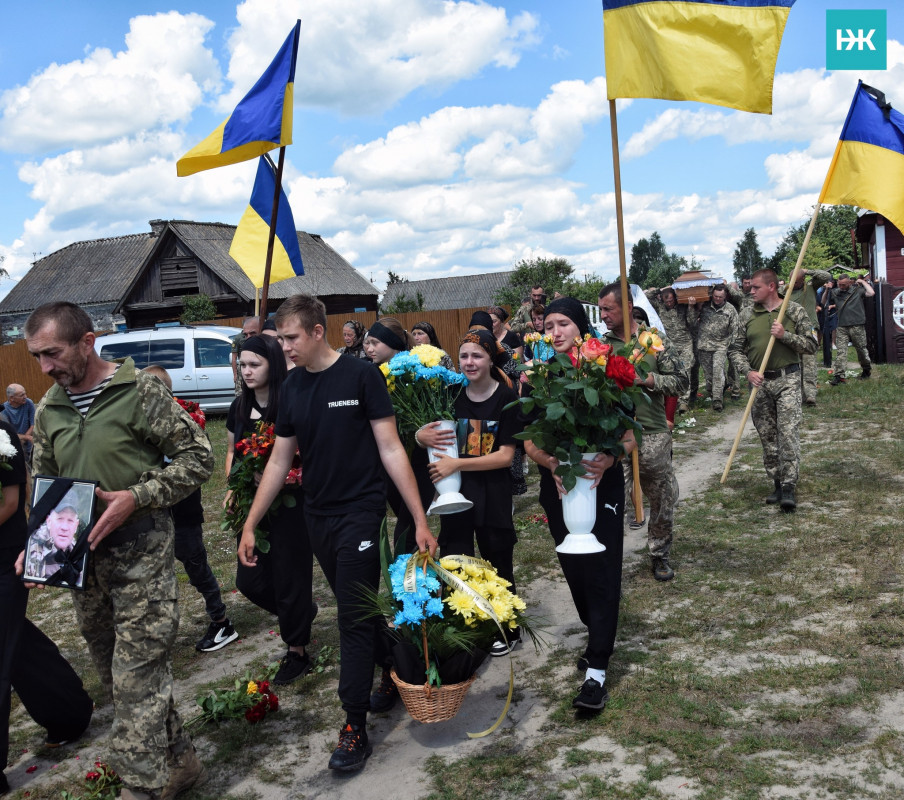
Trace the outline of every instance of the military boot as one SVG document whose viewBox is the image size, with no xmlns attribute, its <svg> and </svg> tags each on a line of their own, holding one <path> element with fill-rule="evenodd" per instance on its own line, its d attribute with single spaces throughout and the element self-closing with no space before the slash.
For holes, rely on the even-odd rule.
<svg viewBox="0 0 904 800">
<path fill-rule="evenodd" d="M 795 486 L 792 484 L 781 484 L 781 496 L 780 505 L 782 510 L 788 512 L 793 512 L 796 508 Z"/>
<path fill-rule="evenodd" d="M 781 484 L 779 480 L 774 480 L 774 490 L 765 500 L 766 504 L 778 504 L 781 500 L 782 492 L 782 488 Z"/>
</svg>

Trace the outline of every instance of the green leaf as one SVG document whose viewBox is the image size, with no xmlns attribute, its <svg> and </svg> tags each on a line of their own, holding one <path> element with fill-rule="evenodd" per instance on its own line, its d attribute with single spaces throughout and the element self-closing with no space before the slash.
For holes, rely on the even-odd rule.
<svg viewBox="0 0 904 800">
<path fill-rule="evenodd" d="M 584 396 L 587 402 L 592 407 L 599 405 L 599 394 L 596 389 L 586 384 L 583 388 Z"/>
</svg>

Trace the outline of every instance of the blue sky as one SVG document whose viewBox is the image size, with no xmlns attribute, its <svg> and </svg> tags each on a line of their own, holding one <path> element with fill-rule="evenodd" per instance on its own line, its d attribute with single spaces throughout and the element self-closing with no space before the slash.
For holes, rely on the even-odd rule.
<svg viewBox="0 0 904 800">
<path fill-rule="evenodd" d="M 2 297 L 35 259 L 75 241 L 147 231 L 150 218 L 177 218 L 237 223 L 252 191 L 253 162 L 176 179 L 175 160 L 217 126 L 263 70 L 298 17 L 303 21 L 296 81 L 295 142 L 287 151 L 286 186 L 298 228 L 320 234 L 380 288 L 391 270 L 413 279 L 510 269 L 521 258 L 564 255 L 582 273 L 615 276 L 617 263 L 609 122 L 605 94 L 601 3 L 589 0 L 482 2 L 422 0 L 266 0 L 182 2 L 177 8 L 152 2 L 43 2 L 6 7 L 0 53 L 0 254 L 13 279 L 0 281 Z M 788 227 L 804 219 L 815 202 L 858 78 L 887 91 L 892 104 L 904 109 L 904 48 L 904 4 L 868 0 L 797 0 L 789 19 L 777 65 L 773 117 L 701 105 L 642 99 L 618 104 L 627 245 L 658 230 L 670 251 L 697 258 L 713 271 L 731 274 L 731 252 L 747 227 L 755 227 L 767 256 Z M 888 9 L 889 67 L 883 74 L 825 71 L 825 11 L 829 9 L 884 9 Z"/>
</svg>

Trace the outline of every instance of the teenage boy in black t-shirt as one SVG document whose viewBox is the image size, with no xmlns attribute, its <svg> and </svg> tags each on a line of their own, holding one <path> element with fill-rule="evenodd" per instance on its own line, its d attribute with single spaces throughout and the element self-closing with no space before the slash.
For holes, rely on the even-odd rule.
<svg viewBox="0 0 904 800">
<path fill-rule="evenodd" d="M 338 693 L 347 717 L 328 767 L 342 772 L 360 769 L 371 752 L 366 731 L 366 715 L 371 706 L 370 691 L 382 620 L 362 619 L 361 588 L 379 589 L 379 538 L 386 500 L 381 465 L 399 490 L 414 519 L 417 546 L 434 554 L 438 543 L 430 533 L 406 452 L 398 437 L 392 405 L 381 373 L 366 361 L 342 357 L 327 344 L 325 306 L 309 295 L 294 295 L 283 302 L 274 319 L 285 354 L 300 368 L 291 372 L 283 385 L 275 430 L 276 440 L 243 531 L 238 551 L 240 561 L 248 567 L 255 564 L 253 531 L 283 485 L 297 447 L 302 457 L 305 492 L 304 509 L 312 548 L 337 599 L 341 657 Z"/>
</svg>

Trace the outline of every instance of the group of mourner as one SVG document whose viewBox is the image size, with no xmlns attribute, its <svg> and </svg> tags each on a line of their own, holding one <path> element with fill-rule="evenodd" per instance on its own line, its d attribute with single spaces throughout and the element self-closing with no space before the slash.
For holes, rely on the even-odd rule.
<svg viewBox="0 0 904 800">
<path fill-rule="evenodd" d="M 372 750 L 366 729 L 367 713 L 389 711 L 397 699 L 383 619 L 361 618 L 360 587 L 379 588 L 381 526 L 388 502 L 396 516 L 395 547 L 448 554 L 480 554 L 514 585 L 513 495 L 525 492 L 526 456 L 540 468 L 539 500 L 556 544 L 566 536 L 555 456 L 515 437 L 527 423 L 516 403 L 523 381 L 514 365 L 569 352 L 577 338 L 593 331 L 582 303 L 569 297 L 548 298 L 538 285 L 511 318 L 500 306 L 475 313 L 458 344 L 458 363 L 468 382 L 455 404 L 456 417 L 480 432 L 479 446 L 429 464 L 425 448 L 448 445 L 452 436 L 431 424 L 420 429 L 410 458 L 399 437 L 390 396 L 378 365 L 422 342 L 440 347 L 432 325 L 421 322 L 409 333 L 393 318 L 381 318 L 368 329 L 351 320 L 343 328 L 344 347 L 336 351 L 326 340 L 326 309 L 317 298 L 299 294 L 286 299 L 263 331 L 249 318 L 236 344 L 237 397 L 229 411 L 227 469 L 244 454 L 235 447 L 263 421 L 274 424 L 275 442 L 238 543 L 237 589 L 251 601 L 277 616 L 286 651 L 273 682 L 284 685 L 305 676 L 314 666 L 306 649 L 318 609 L 312 598 L 312 569 L 315 556 L 336 598 L 340 648 L 338 694 L 346 717 L 328 767 L 342 772 L 360 769 Z M 81 591 L 71 592 L 78 623 L 114 711 L 108 759 L 122 780 L 121 798 L 171 798 L 204 780 L 206 773 L 174 704 L 172 654 L 179 619 L 174 559 L 180 559 L 212 622 L 196 648 L 215 652 L 237 638 L 203 547 L 200 490 L 215 466 L 208 436 L 174 399 L 166 370 L 103 361 L 96 352 L 93 319 L 73 303 L 57 302 L 37 308 L 24 326 L 28 349 L 55 383 L 40 401 L 26 430 L 19 424 L 25 391 L 14 384 L 0 424 L 16 448 L 0 476 L 1 701 L 8 719 L 11 686 L 53 747 L 76 740 L 90 723 L 93 705 L 79 677 L 51 641 L 25 615 L 29 587 L 20 576 L 38 565 L 26 565 L 26 446 L 34 474 L 97 482 L 99 516 L 87 539 L 90 551 Z M 759 389 L 751 412 L 763 446 L 765 469 L 775 488 L 765 501 L 794 511 L 802 403 L 815 402 L 816 296 L 827 273 L 803 275 L 781 324 L 775 321 L 782 301 L 775 272 L 759 270 L 740 288 L 719 286 L 707 298 L 680 305 L 672 288 L 648 292 L 665 328 L 664 349 L 656 354 L 642 387 L 651 401 L 635 408 L 644 433 L 638 451 L 641 488 L 649 504 L 647 537 L 653 577 L 664 582 L 674 577 L 670 553 L 678 486 L 672 466 L 671 430 L 674 417 L 691 407 L 691 376 L 701 364 L 713 409 L 722 409 L 724 391 L 737 395 L 748 382 Z M 576 659 L 581 678 L 574 708 L 600 711 L 607 703 L 606 672 L 615 642 L 621 584 L 626 487 L 630 487 L 634 437 L 628 434 L 619 449 L 585 463 L 600 511 L 593 532 L 607 550 L 589 555 L 558 555 L 587 639 Z M 862 295 L 873 293 L 868 283 L 845 280 L 832 297 L 838 319 L 838 355 L 833 382 L 844 382 L 847 339 L 856 344 L 866 378 L 871 370 L 862 342 Z M 438 538 L 430 531 L 424 510 L 433 497 L 433 482 L 460 470 L 462 492 L 473 504 L 469 511 L 442 516 Z M 621 286 L 607 285 L 597 299 L 607 341 L 619 346 L 638 334 L 637 314 L 623 319 Z M 48 544 L 37 560 L 53 565 L 72 543 L 78 504 L 62 500 L 48 516 Z M 494 645 L 492 655 L 506 655 L 521 641 L 518 633 Z M 270 549 L 264 554 L 255 545 L 255 527 L 266 528 Z M 286 483 L 300 453 L 303 484 Z M 296 499 L 267 514 L 272 502 L 285 491 Z M 4 725 L 0 759 L 7 764 L 9 728 Z M 776 340 L 764 372 L 758 371 L 771 336 Z M 535 330 L 546 336 L 525 346 L 524 335 Z M 10 789 L 1 771 L 0 794 Z"/>
</svg>

